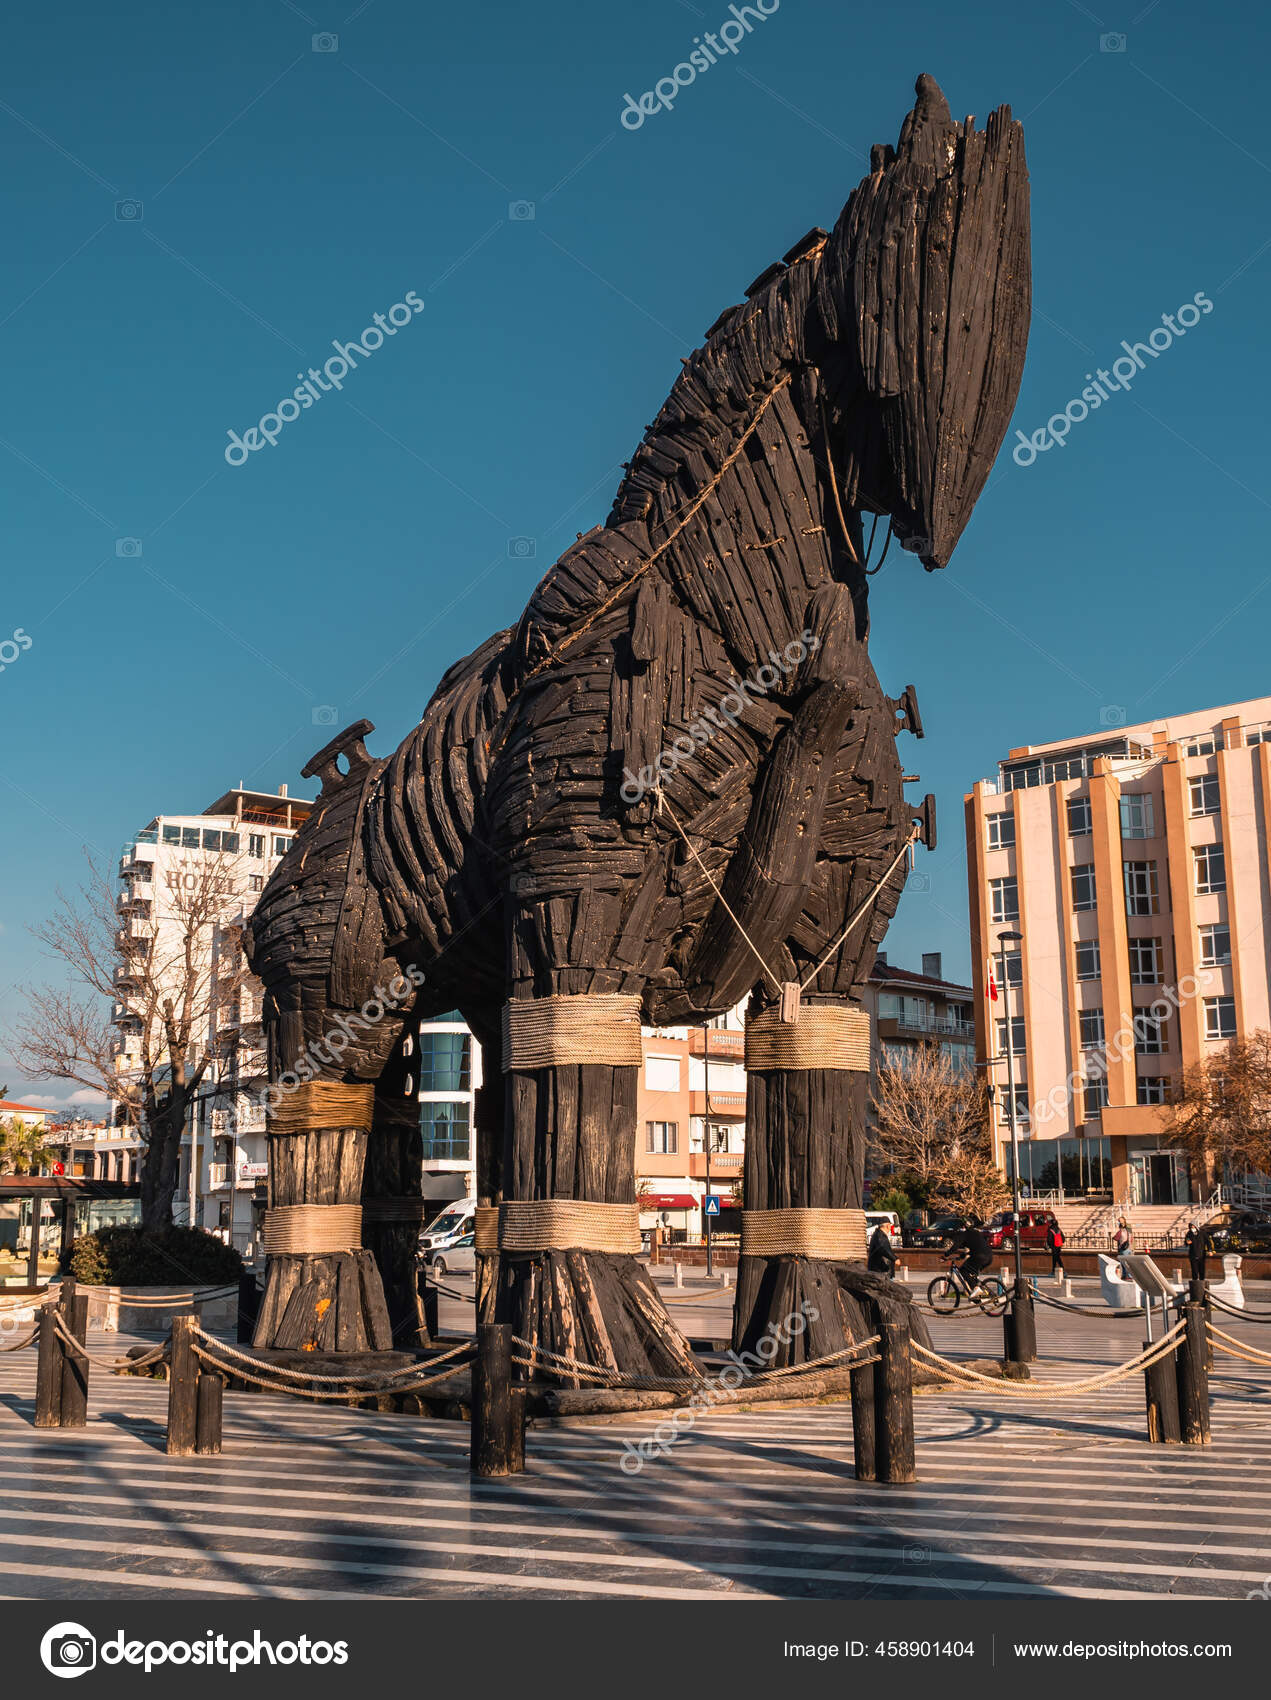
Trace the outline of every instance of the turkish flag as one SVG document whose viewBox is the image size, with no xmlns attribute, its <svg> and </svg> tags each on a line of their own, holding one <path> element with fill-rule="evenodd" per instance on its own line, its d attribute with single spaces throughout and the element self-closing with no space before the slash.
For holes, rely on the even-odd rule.
<svg viewBox="0 0 1271 1700">
<path fill-rule="evenodd" d="M 991 1003 L 997 1003 L 999 995 L 992 958 L 989 958 L 987 966 L 986 997 Z"/>
</svg>

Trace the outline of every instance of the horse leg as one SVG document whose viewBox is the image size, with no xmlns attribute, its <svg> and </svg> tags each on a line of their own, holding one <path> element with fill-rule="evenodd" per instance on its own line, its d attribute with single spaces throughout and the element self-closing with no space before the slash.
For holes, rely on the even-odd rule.
<svg viewBox="0 0 1271 1700">
<path fill-rule="evenodd" d="M 586 950 L 603 963 L 619 922 L 617 898 L 592 889 L 538 900 L 516 899 L 510 935 L 511 997 L 505 1013 L 506 1112 L 499 1236 L 498 1318 L 512 1323 L 516 1336 L 544 1350 L 631 1375 L 697 1374 L 692 1350 L 668 1314 L 637 1254 L 640 1247 L 634 1168 L 640 1045 L 640 977 L 622 970 L 593 968 L 577 959 Z M 557 1384 L 577 1385 L 577 1377 L 552 1377 Z"/>
<path fill-rule="evenodd" d="M 429 1344 L 418 1294 L 418 1239 L 424 1211 L 422 1192 L 422 1139 L 418 1098 L 418 1035 L 413 1021 L 394 1047 L 375 1085 L 373 1120 L 367 1145 L 362 1187 L 362 1245 L 372 1253 L 382 1281 L 393 1345 L 406 1349 Z"/>
</svg>

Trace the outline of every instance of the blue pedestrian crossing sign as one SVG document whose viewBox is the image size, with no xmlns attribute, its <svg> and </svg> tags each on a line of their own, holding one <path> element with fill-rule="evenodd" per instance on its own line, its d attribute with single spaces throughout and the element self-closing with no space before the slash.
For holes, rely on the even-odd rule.
<svg viewBox="0 0 1271 1700">
<path fill-rule="evenodd" d="M 721 1204 L 720 1195 L 704 1195 L 703 1204 L 703 1209 L 706 1217 L 715 1217 L 720 1214 Z"/>
</svg>

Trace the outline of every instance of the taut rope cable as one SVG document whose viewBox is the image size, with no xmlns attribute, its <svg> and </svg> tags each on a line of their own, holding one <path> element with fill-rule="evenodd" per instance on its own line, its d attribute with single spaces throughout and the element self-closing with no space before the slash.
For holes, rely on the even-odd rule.
<svg viewBox="0 0 1271 1700">
<path fill-rule="evenodd" d="M 781 983 L 773 972 L 724 896 L 721 889 L 684 830 L 659 785 L 656 790 L 658 811 L 665 810 L 677 832 L 702 871 L 715 895 L 776 990 L 780 995 Z"/>
<path fill-rule="evenodd" d="M 1084 1393 L 1102 1390 L 1146 1369 L 1175 1352 L 1187 1325 L 1180 1321 L 1165 1335 L 1134 1358 L 1098 1375 L 1071 1382 L 1051 1383 L 1024 1383 L 988 1376 L 948 1359 L 916 1342 L 911 1342 L 912 1353 L 941 1371 L 949 1380 L 971 1386 L 987 1386 L 1014 1397 L 1037 1398 L 1066 1398 Z"/>
<path fill-rule="evenodd" d="M 1207 1331 L 1216 1348 L 1230 1355 L 1243 1358 L 1252 1363 L 1271 1366 L 1271 1354 L 1239 1340 L 1209 1323 Z"/>
<path fill-rule="evenodd" d="M 884 874 L 849 920 L 844 930 L 824 954 L 818 964 L 801 983 L 800 990 L 805 992 L 876 900 L 898 866 L 920 835 L 920 828 L 915 824 L 904 844 Z"/>
<path fill-rule="evenodd" d="M 268 1391 L 321 1401 L 335 1401 L 420 1391 L 448 1380 L 462 1371 L 467 1366 L 458 1363 L 436 1375 L 412 1382 L 389 1385 L 367 1386 L 354 1383 L 352 1378 L 334 1378 L 313 1376 L 306 1379 L 315 1380 L 344 1379 L 344 1390 L 328 1392 L 304 1387 L 289 1386 L 276 1380 L 256 1375 L 238 1366 L 228 1365 L 196 1342 L 192 1343 L 195 1355 L 217 1372 L 229 1378 L 248 1382 Z M 420 1366 L 410 1366 L 418 1371 Z M 218 1347 L 224 1343 L 214 1342 Z"/>
<path fill-rule="evenodd" d="M 202 1342 L 225 1356 L 257 1369 L 266 1368 L 271 1375 L 289 1380 L 338 1384 L 346 1388 L 358 1382 L 379 1384 L 430 1369 L 463 1353 L 472 1354 L 475 1350 L 473 1343 L 466 1341 L 422 1363 L 416 1362 L 390 1370 L 370 1371 L 360 1374 L 326 1374 L 314 1371 L 298 1371 L 272 1364 L 243 1352 L 196 1327 L 192 1332 L 194 1339 Z M 230 1374 L 238 1375 L 236 1370 L 229 1370 Z M 390 1387 L 378 1390 L 393 1391 Z"/>
</svg>

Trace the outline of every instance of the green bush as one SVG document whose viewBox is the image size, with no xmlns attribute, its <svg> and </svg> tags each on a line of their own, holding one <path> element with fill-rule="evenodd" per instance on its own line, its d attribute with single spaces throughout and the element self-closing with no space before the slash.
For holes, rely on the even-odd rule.
<svg viewBox="0 0 1271 1700">
<path fill-rule="evenodd" d="M 897 1187 L 892 1188 L 872 1198 L 871 1207 L 876 1210 L 893 1211 L 903 1220 L 914 1207 L 913 1201 L 907 1192 Z"/>
<path fill-rule="evenodd" d="M 155 1285 L 177 1286 L 222 1285 L 237 1281 L 244 1265 L 239 1252 L 205 1230 L 174 1226 L 157 1234 L 145 1234 L 141 1228 L 123 1225 L 104 1228 L 73 1241 L 67 1261 L 70 1275 L 86 1285 L 138 1286 Z"/>
</svg>

